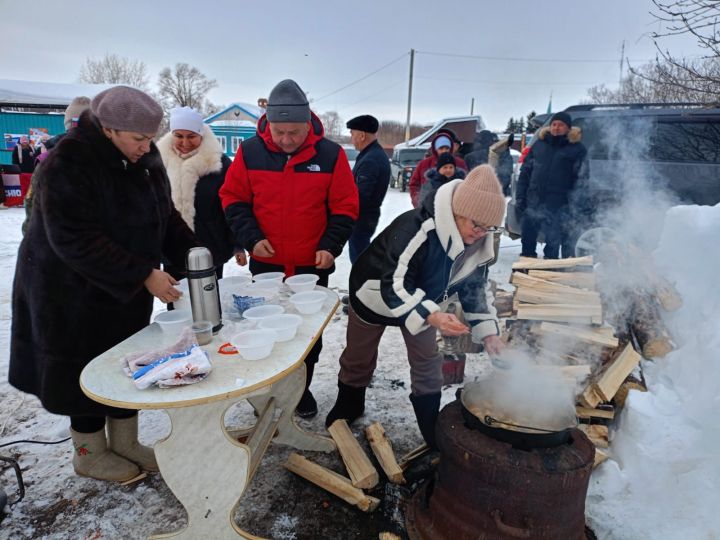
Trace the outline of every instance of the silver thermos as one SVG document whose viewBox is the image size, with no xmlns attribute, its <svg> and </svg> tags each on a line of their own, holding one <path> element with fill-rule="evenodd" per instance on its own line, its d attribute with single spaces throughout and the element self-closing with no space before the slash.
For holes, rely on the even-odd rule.
<svg viewBox="0 0 720 540">
<path fill-rule="evenodd" d="M 222 326 L 221 319 L 220 301 L 215 269 L 211 252 L 205 247 L 196 247 L 189 250 L 186 257 L 186 265 L 193 319 L 195 321 L 210 321 L 213 326 L 213 333 L 218 332 Z"/>
</svg>

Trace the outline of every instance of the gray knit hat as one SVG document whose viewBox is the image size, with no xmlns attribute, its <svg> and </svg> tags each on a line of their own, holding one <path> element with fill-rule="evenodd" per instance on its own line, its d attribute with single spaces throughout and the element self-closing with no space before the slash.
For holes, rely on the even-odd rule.
<svg viewBox="0 0 720 540">
<path fill-rule="evenodd" d="M 90 108 L 90 98 L 83 96 L 76 96 L 65 110 L 64 117 L 64 126 L 66 131 L 72 129 L 73 120 L 77 119 L 86 109 Z"/>
<path fill-rule="evenodd" d="M 152 97 L 137 89 L 126 86 L 115 86 L 96 95 L 91 104 L 91 111 L 99 120 L 103 127 L 124 131 L 129 131 L 146 134 L 156 134 L 163 116 L 162 108 Z"/>
<path fill-rule="evenodd" d="M 267 105 L 267 119 L 271 122 L 287 122 L 294 123 L 307 122 L 311 119 L 309 103 L 305 94 L 296 82 L 290 79 L 286 79 L 277 84 L 270 93 Z"/>
</svg>

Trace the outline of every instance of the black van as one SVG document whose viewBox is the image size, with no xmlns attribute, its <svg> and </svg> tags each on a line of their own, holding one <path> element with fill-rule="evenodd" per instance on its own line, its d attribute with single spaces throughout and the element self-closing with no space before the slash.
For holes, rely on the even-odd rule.
<svg viewBox="0 0 720 540">
<path fill-rule="evenodd" d="M 587 161 L 571 197 L 571 207 L 575 239 L 588 229 L 605 226 L 598 219 L 609 209 L 622 203 L 618 198 L 651 191 L 667 193 L 674 203 L 683 204 L 716 205 L 720 200 L 720 109 L 717 105 L 677 104 L 662 104 L 575 105 L 564 110 L 572 117 L 573 125 L 582 129 L 582 142 L 588 150 Z M 515 214 L 515 196 L 518 173 L 513 176 L 506 220 L 506 229 L 513 238 L 520 237 L 520 226 Z M 521 156 L 521 162 L 530 147 L 532 143 Z M 550 125 L 549 116 L 544 125 Z"/>
</svg>

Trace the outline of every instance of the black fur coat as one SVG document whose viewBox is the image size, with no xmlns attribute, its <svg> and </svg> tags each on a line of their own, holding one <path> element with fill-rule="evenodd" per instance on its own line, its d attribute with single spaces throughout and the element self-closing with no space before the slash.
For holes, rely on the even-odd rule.
<svg viewBox="0 0 720 540">
<path fill-rule="evenodd" d="M 18 389 L 38 396 L 49 412 L 68 415 L 105 415 L 112 410 L 85 397 L 80 388 L 79 377 L 83 367 L 94 358 L 147 325 L 152 311 L 153 298 L 142 284 L 154 268 L 158 268 L 162 255 L 181 266 L 187 249 L 197 245 L 195 238 L 172 204 L 168 179 L 155 146 L 136 163 L 130 163 L 103 133 L 96 119 L 88 112 L 82 115 L 78 128 L 71 131 L 48 156 L 38 174 L 32 220 L 19 250 L 13 288 L 11 345 L 9 382 Z"/>
</svg>

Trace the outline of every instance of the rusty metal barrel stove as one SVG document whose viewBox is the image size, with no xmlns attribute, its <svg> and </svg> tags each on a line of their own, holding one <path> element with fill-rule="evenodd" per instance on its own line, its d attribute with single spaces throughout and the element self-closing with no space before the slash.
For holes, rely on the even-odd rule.
<svg viewBox="0 0 720 540">
<path fill-rule="evenodd" d="M 417 491 L 409 503 L 406 513 L 407 532 L 412 540 L 510 540 L 515 538 L 585 540 L 585 500 L 594 458 L 594 447 L 587 437 L 577 429 L 572 430 L 569 442 L 553 447 L 522 450 L 465 426 L 459 399 L 444 407 L 439 416 L 436 431 L 441 457 L 434 479 Z"/>
</svg>

